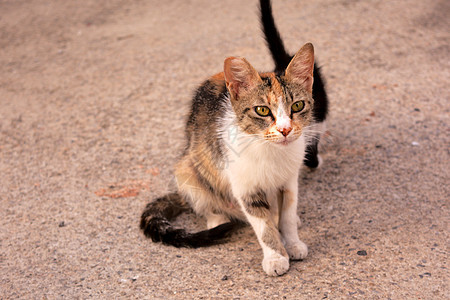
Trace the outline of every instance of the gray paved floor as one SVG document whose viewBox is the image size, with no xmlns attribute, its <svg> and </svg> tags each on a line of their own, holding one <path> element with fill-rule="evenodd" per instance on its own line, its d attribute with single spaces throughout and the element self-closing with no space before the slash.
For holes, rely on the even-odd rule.
<svg viewBox="0 0 450 300">
<path fill-rule="evenodd" d="M 256 1 L 82 1 L 0 1 L 0 299 L 123 298 L 196 298 L 381 299 L 448 299 L 449 183 L 449 1 L 274 1 L 274 14 L 287 46 L 293 53 L 308 40 L 314 43 L 319 62 L 327 79 L 331 105 L 327 136 L 322 146 L 323 168 L 301 175 L 299 213 L 305 223 L 298 235 L 309 245 L 310 253 L 306 261 L 293 263 L 289 272 L 280 278 L 266 277 L 260 265 L 262 253 L 250 228 L 244 228 L 225 245 L 199 250 L 177 249 L 151 243 L 138 231 L 138 220 L 142 209 L 149 200 L 166 192 L 172 179 L 172 168 L 184 145 L 183 127 L 191 95 L 200 81 L 221 70 L 225 56 L 245 56 L 259 70 L 271 70 L 272 64 L 259 30 Z M 193 230 L 204 227 L 204 220 L 185 214 L 178 223 Z M 367 256 L 357 255 L 364 249 Z"/>
</svg>

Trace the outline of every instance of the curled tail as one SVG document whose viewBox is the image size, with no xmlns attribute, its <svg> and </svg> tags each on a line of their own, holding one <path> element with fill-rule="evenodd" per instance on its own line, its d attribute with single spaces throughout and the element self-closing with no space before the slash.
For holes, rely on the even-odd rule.
<svg viewBox="0 0 450 300">
<path fill-rule="evenodd" d="M 167 245 L 171 245 L 177 247 L 183 247 L 194 248 L 210 246 L 221 243 L 225 237 L 229 235 L 233 229 L 237 227 L 238 223 L 234 222 L 230 222 L 223 224 L 211 229 L 194 233 L 190 233 L 183 229 L 177 229 L 172 226 L 169 221 L 173 219 L 183 212 L 189 209 L 189 207 L 185 200 L 177 193 L 172 193 L 162 197 L 158 198 L 152 202 L 148 203 L 142 214 L 141 218 L 140 227 L 148 238 L 151 238 L 153 242 L 160 242 Z"/>
</svg>

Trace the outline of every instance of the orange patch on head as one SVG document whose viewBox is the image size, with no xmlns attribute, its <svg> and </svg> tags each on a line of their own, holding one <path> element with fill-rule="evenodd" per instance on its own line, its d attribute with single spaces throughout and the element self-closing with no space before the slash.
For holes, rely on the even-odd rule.
<svg viewBox="0 0 450 300">
<path fill-rule="evenodd" d="M 219 72 L 221 73 L 218 73 L 209 78 L 209 82 L 211 83 L 211 91 L 212 91 L 217 95 L 219 95 L 221 93 L 225 83 L 224 73 L 223 72 Z"/>
<path fill-rule="evenodd" d="M 209 79 L 212 84 L 217 88 L 222 87 L 225 81 L 224 74 L 225 73 L 221 72 L 214 75 Z"/>
<path fill-rule="evenodd" d="M 278 100 L 274 93 L 273 92 L 269 92 L 267 95 L 267 100 L 269 105 L 271 105 L 273 103 L 277 103 L 278 101 Z"/>
<path fill-rule="evenodd" d="M 278 98 L 278 97 L 283 95 L 283 90 L 281 86 L 281 85 L 277 79 L 276 81 L 275 75 L 273 75 L 272 86 L 272 90 Z"/>
<path fill-rule="evenodd" d="M 279 99 L 283 96 L 283 90 L 281 85 L 277 79 L 274 73 L 262 73 L 261 76 L 270 79 L 270 91 L 268 95 L 268 102 L 269 104 L 274 103 L 278 103 Z"/>
<path fill-rule="evenodd" d="M 225 80 L 224 76 L 224 72 L 219 72 L 221 73 L 218 73 L 212 76 L 211 79 L 211 80 L 218 81 L 223 81 Z"/>
</svg>

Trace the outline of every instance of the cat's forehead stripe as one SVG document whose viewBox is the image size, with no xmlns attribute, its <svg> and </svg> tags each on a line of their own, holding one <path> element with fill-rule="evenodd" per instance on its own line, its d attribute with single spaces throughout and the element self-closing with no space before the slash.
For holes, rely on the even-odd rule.
<svg viewBox="0 0 450 300">
<path fill-rule="evenodd" d="M 269 103 L 273 102 L 276 103 L 282 100 L 283 98 L 283 88 L 280 82 L 274 73 L 262 73 L 261 76 L 263 80 L 269 87 L 271 91 L 268 98 Z"/>
<path fill-rule="evenodd" d="M 273 73 L 271 73 L 272 85 L 272 89 L 277 97 L 277 101 L 279 96 L 280 97 L 283 93 L 282 87 L 280 83 L 275 76 L 275 74 Z"/>
</svg>

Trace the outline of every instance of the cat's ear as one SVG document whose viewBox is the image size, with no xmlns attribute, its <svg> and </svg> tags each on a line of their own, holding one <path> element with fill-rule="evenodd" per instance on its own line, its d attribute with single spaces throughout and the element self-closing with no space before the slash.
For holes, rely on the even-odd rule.
<svg viewBox="0 0 450 300">
<path fill-rule="evenodd" d="M 262 80 L 258 73 L 250 64 L 245 58 L 230 57 L 224 60 L 224 75 L 227 87 L 232 97 L 232 99 L 237 100 L 243 95 L 254 87 L 262 82 Z"/>
<path fill-rule="evenodd" d="M 311 43 L 307 43 L 298 51 L 289 64 L 285 72 L 285 75 L 288 79 L 298 83 L 304 86 L 308 92 L 312 92 L 313 79 L 314 63 L 314 48 Z"/>
</svg>

